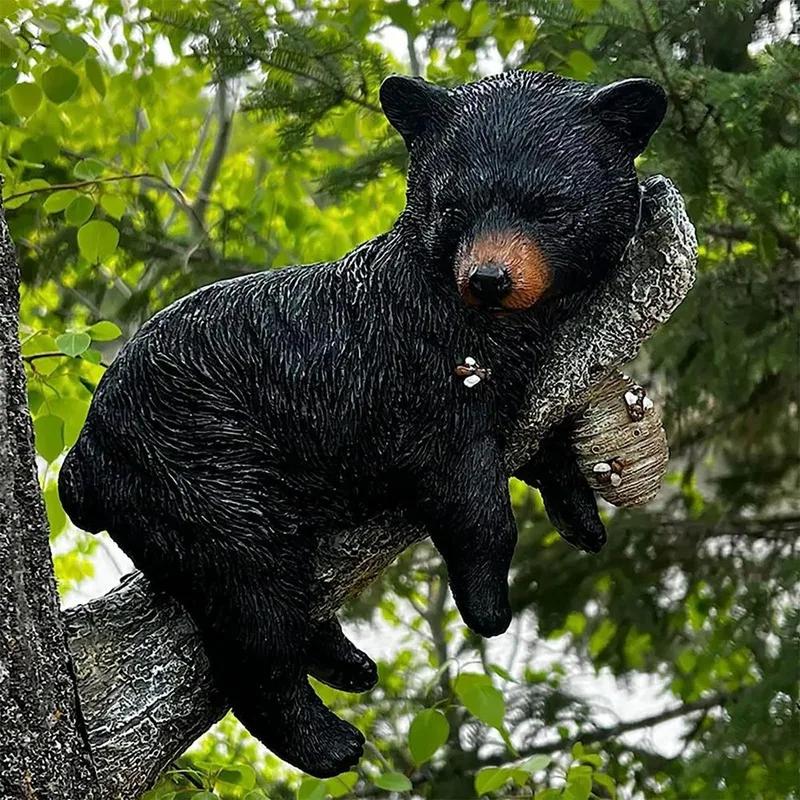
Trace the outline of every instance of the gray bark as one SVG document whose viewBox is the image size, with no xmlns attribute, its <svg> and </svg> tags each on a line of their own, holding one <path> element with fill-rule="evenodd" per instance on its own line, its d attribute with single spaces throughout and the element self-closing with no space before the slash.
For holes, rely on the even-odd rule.
<svg viewBox="0 0 800 800">
<path fill-rule="evenodd" d="M 49 800 L 93 799 L 96 783 L 76 699 L 76 686 L 71 670 L 48 542 L 48 527 L 36 472 L 31 421 L 27 405 L 26 380 L 20 354 L 18 331 L 19 297 L 19 272 L 0 200 L 0 799 L 7 800 L 42 798 Z"/>
<path fill-rule="evenodd" d="M 133 575 L 105 596 L 65 613 L 86 727 L 104 798 L 135 798 L 169 762 L 226 711 L 226 702 L 212 689 L 207 662 L 192 624 L 174 601 L 154 593 L 141 575 Z M 696 239 L 678 191 L 663 177 L 647 181 L 645 224 L 616 272 L 587 302 L 584 312 L 549 344 L 550 357 L 531 387 L 528 405 L 505 454 L 510 471 L 527 461 L 548 429 L 584 404 L 592 385 L 635 356 L 644 339 L 673 312 L 690 287 L 694 277 Z M 339 532 L 317 560 L 314 594 L 314 616 L 326 617 L 372 582 L 405 548 L 425 538 L 425 533 L 398 516 L 385 516 L 359 528 Z"/>
</svg>

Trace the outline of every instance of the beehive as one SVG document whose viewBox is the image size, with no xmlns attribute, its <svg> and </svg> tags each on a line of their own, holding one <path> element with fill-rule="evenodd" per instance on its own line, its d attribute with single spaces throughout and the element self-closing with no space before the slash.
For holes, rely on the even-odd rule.
<svg viewBox="0 0 800 800">
<path fill-rule="evenodd" d="M 644 389 L 626 376 L 616 371 L 594 388 L 588 405 L 574 420 L 572 442 L 581 469 L 593 489 L 612 505 L 627 507 L 642 505 L 653 499 L 660 489 L 667 466 L 669 454 L 666 436 L 659 411 Z"/>
</svg>

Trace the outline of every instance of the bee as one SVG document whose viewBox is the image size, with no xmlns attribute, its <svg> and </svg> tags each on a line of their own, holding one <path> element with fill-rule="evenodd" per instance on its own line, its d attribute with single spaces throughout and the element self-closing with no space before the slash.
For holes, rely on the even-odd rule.
<svg viewBox="0 0 800 800">
<path fill-rule="evenodd" d="M 647 396 L 644 388 L 636 384 L 625 392 L 623 397 L 627 410 L 629 416 L 631 420 L 637 422 L 642 420 L 649 409 L 653 408 L 653 401 Z"/>
<path fill-rule="evenodd" d="M 464 379 L 464 385 L 468 388 L 472 388 L 482 381 L 488 381 L 491 376 L 491 370 L 478 365 L 477 361 L 472 357 L 465 357 L 463 364 L 456 365 L 455 372 L 456 376 Z"/>
<path fill-rule="evenodd" d="M 600 483 L 608 485 L 609 484 L 615 488 L 619 487 L 622 483 L 622 475 L 624 467 L 624 463 L 620 457 L 615 457 L 608 461 L 602 461 L 595 464 L 592 470 Z"/>
</svg>

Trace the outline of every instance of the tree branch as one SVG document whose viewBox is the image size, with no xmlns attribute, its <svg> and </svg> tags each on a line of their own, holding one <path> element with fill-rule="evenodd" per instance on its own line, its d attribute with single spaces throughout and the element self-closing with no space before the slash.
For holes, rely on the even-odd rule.
<svg viewBox="0 0 800 800">
<path fill-rule="evenodd" d="M 686 703 L 679 706 L 637 720 L 620 723 L 614 726 L 600 728 L 565 739 L 552 740 L 539 745 L 534 745 L 520 750 L 520 757 L 526 757 L 539 754 L 548 754 L 560 751 L 569 751 L 577 742 L 586 745 L 617 738 L 623 734 L 649 727 L 699 711 L 704 711 L 723 705 L 730 699 L 730 695 L 719 694 Z M 507 755 L 499 753 L 484 760 L 486 765 L 499 765 L 507 762 Z"/>
<path fill-rule="evenodd" d="M 192 208 L 193 212 L 192 224 L 194 237 L 199 240 L 205 237 L 204 223 L 211 193 L 215 184 L 229 144 L 233 122 L 233 114 L 228 105 L 228 84 L 223 81 L 218 84 L 216 97 L 218 125 L 214 144 L 202 177 L 200 187 Z"/>
</svg>

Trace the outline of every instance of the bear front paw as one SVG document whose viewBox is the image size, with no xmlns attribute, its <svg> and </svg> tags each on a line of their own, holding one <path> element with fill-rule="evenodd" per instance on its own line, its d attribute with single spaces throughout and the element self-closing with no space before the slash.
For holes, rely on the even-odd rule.
<svg viewBox="0 0 800 800">
<path fill-rule="evenodd" d="M 308 774 L 320 778 L 330 778 L 355 768 L 362 757 L 365 738 L 361 732 L 353 726 L 330 713 L 322 726 L 310 726 L 304 730 L 297 730 L 291 747 L 282 752 L 274 751 L 282 758 Z"/>
<path fill-rule="evenodd" d="M 308 667 L 309 674 L 316 679 L 335 689 L 342 691 L 354 693 L 361 693 L 369 691 L 376 685 L 378 678 L 377 666 L 366 654 L 354 647 L 347 659 L 337 659 L 323 660 L 312 654 Z"/>
<path fill-rule="evenodd" d="M 451 580 L 451 587 L 456 605 L 465 624 L 474 632 L 484 637 L 492 637 L 504 633 L 510 625 L 512 620 L 512 612 L 508 598 L 507 587 L 504 580 L 502 588 L 492 591 L 490 587 L 481 585 L 468 587 L 461 586 L 460 582 Z"/>
</svg>

